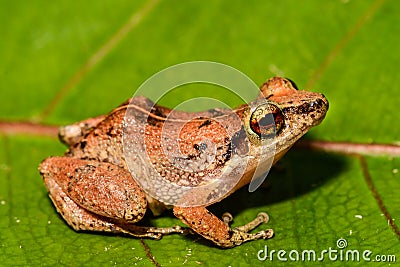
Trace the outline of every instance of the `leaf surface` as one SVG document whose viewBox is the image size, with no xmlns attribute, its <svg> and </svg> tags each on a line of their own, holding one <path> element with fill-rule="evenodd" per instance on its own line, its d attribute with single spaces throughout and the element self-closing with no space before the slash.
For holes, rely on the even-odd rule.
<svg viewBox="0 0 400 267">
<path fill-rule="evenodd" d="M 260 84 L 273 75 L 282 75 L 296 81 L 298 87 L 324 93 L 330 102 L 330 109 L 324 122 L 307 134 L 306 139 L 371 143 L 399 143 L 400 129 L 398 121 L 399 48 L 400 4 L 396 1 L 248 1 L 241 5 L 228 1 L 118 1 L 57 2 L 31 1 L 2 3 L 0 10 L 1 33 L 0 52 L 0 86 L 1 90 L 0 121 L 28 120 L 57 125 L 64 124 L 105 113 L 133 95 L 138 87 L 153 74 L 169 66 L 187 61 L 206 60 L 221 62 L 236 68 Z M 1 135 L 0 142 L 0 261 L 5 265 L 68 265 L 210 266 L 253 266 L 262 264 L 293 265 L 311 263 L 299 260 L 283 262 L 277 258 L 278 250 L 294 251 L 315 250 L 318 258 L 323 250 L 337 249 L 337 239 L 347 240 L 347 247 L 342 250 L 372 250 L 371 260 L 377 255 L 400 255 L 399 232 L 400 207 L 399 157 L 357 157 L 303 150 L 291 150 L 271 172 L 263 187 L 251 194 L 244 188 L 211 208 L 219 217 L 227 210 L 234 215 L 233 227 L 251 221 L 260 211 L 267 211 L 271 222 L 258 228 L 273 228 L 276 236 L 271 240 L 250 242 L 235 248 L 225 250 L 214 247 L 197 236 L 166 236 L 161 241 L 133 239 L 129 237 L 75 232 L 65 224 L 52 205 L 37 169 L 39 162 L 51 155 L 62 155 L 66 149 L 56 139 L 26 134 L 19 135 Z M 240 104 L 240 99 L 220 88 L 205 86 L 203 91 L 193 85 L 177 89 L 160 101 L 163 105 L 172 107 L 185 100 L 201 95 L 222 100 L 231 107 Z M 162 227 L 180 224 L 178 220 L 169 215 L 149 220 L 151 224 Z M 337 259 L 333 262 L 326 254 L 324 260 L 314 264 L 335 265 L 365 264 L 362 258 L 359 263 Z M 272 258 L 260 261 L 256 255 L 266 248 L 276 251 Z"/>
</svg>

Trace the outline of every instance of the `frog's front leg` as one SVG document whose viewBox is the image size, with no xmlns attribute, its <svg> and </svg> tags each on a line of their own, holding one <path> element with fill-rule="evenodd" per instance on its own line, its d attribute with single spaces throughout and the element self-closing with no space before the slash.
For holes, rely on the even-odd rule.
<svg viewBox="0 0 400 267">
<path fill-rule="evenodd" d="M 78 143 L 86 134 L 96 127 L 99 123 L 105 119 L 106 115 L 101 115 L 96 117 L 87 119 L 76 123 L 64 126 L 61 126 L 59 129 L 58 136 L 61 142 L 62 142 L 68 146 L 71 146 Z"/>
<path fill-rule="evenodd" d="M 104 115 L 100 115 L 96 117 L 86 119 L 69 125 L 61 126 L 59 130 L 58 136 L 61 142 L 62 142 L 68 146 L 72 146 L 80 142 L 85 135 L 97 127 L 98 124 L 104 120 L 111 114 L 115 111 L 126 108 L 132 99 L 128 99 L 115 109 L 109 114 Z"/>
<path fill-rule="evenodd" d="M 247 241 L 262 239 L 270 239 L 273 235 L 273 230 L 269 229 L 252 234 L 253 233 L 247 233 L 259 225 L 268 221 L 268 216 L 264 213 L 260 213 L 257 218 L 245 225 L 233 229 L 229 227 L 230 217 L 225 215 L 223 221 L 218 218 L 204 207 L 200 206 L 201 207 L 174 207 L 174 214 L 193 230 L 204 237 L 210 240 L 218 246 L 227 248 L 237 246 Z"/>
<path fill-rule="evenodd" d="M 51 199 L 59 212 L 69 225 L 76 230 L 99 231 L 128 234 L 137 237 L 148 237 L 158 239 L 164 234 L 177 233 L 186 233 L 186 230 L 178 226 L 167 228 L 145 227 L 132 224 L 138 221 L 143 217 L 146 210 L 146 201 L 145 196 L 141 190 L 126 170 L 110 163 L 83 160 L 70 157 L 53 157 L 45 160 L 39 167 Z"/>
</svg>

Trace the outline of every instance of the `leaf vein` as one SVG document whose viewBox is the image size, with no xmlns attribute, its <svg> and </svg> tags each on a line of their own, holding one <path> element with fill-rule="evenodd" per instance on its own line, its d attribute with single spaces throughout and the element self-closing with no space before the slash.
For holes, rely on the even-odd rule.
<svg viewBox="0 0 400 267">
<path fill-rule="evenodd" d="M 400 240 L 400 230 L 394 222 L 394 220 L 391 216 L 384 203 L 375 186 L 372 180 L 372 178 L 368 170 L 368 166 L 364 156 L 357 156 L 360 161 L 364 178 L 367 185 L 378 205 L 388 222 L 388 224 L 393 231 L 397 236 Z"/>
<path fill-rule="evenodd" d="M 310 78 L 305 87 L 307 89 L 312 88 L 317 81 L 330 64 L 344 48 L 349 42 L 376 12 L 384 2 L 386 0 L 376 0 L 356 22 L 353 26 L 333 48 L 322 62 L 319 67 Z"/>
</svg>

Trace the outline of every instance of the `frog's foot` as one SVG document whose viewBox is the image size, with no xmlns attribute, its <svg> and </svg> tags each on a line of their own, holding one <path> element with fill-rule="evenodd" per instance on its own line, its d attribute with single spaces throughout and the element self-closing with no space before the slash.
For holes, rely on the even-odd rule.
<svg viewBox="0 0 400 267">
<path fill-rule="evenodd" d="M 236 230 L 247 233 L 248 232 L 254 229 L 260 225 L 264 223 L 268 223 L 269 219 L 268 213 L 262 212 L 260 213 L 259 213 L 255 219 L 246 224 L 245 225 L 234 228 Z M 233 217 L 230 213 L 226 212 L 222 215 L 222 219 L 226 225 L 231 225 L 229 224 L 233 221 Z"/>
<path fill-rule="evenodd" d="M 252 234 L 253 233 L 247 233 L 261 224 L 267 222 L 269 217 L 266 213 L 261 213 L 252 221 L 242 226 L 232 229 L 229 225 L 233 218 L 230 214 L 225 213 L 222 220 L 219 219 L 204 207 L 174 207 L 174 214 L 185 223 L 191 227 L 197 233 L 210 240 L 218 246 L 227 248 L 237 246 L 245 242 L 260 239 L 270 239 L 273 235 L 273 230 L 269 229 Z"/>
</svg>

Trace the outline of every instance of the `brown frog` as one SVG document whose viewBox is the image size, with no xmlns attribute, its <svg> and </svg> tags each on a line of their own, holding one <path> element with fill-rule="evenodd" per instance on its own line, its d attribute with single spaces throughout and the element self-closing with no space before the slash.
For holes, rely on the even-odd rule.
<svg viewBox="0 0 400 267">
<path fill-rule="evenodd" d="M 268 221 L 268 214 L 260 213 L 256 219 L 241 227 L 231 228 L 228 223 L 233 219 L 229 214 L 224 215 L 222 220 L 207 210 L 207 206 L 222 199 L 251 182 L 254 175 L 262 174 L 263 160 L 262 156 L 265 146 L 273 144 L 275 153 L 267 157 L 272 164 L 279 160 L 299 138 L 312 127 L 319 124 L 324 118 L 328 108 L 328 102 L 322 94 L 297 90 L 296 86 L 290 80 L 275 76 L 261 86 L 258 100 L 241 106 L 233 110 L 223 109 L 215 109 L 204 112 L 194 113 L 175 111 L 153 104 L 148 98 L 136 97 L 116 108 L 108 114 L 60 128 L 59 137 L 70 148 L 63 157 L 49 157 L 42 162 L 39 168 L 50 197 L 58 211 L 72 228 L 76 230 L 100 231 L 128 234 L 137 237 L 161 238 L 163 234 L 196 232 L 219 247 L 233 247 L 251 240 L 272 238 L 273 234 L 271 229 L 250 233 L 257 226 Z M 165 188 L 156 188 L 156 192 L 149 194 L 143 187 L 140 181 L 132 177 L 132 172 L 150 176 L 157 175 L 178 186 L 194 186 L 204 184 L 211 180 L 229 179 L 230 176 L 240 174 L 238 180 L 228 189 L 212 201 L 202 201 L 219 190 L 193 194 L 189 192 L 179 198 L 191 201 L 189 206 L 179 203 L 179 199 L 174 202 L 160 201 Z M 142 127 L 143 143 L 142 148 L 146 148 L 148 164 L 133 160 L 128 164 L 124 150 L 123 134 L 138 135 L 135 126 L 126 132 L 126 115 L 128 107 L 131 113 L 130 117 L 134 124 Z M 165 228 L 139 226 L 135 224 L 142 219 L 148 208 L 157 216 L 166 208 L 172 208 L 174 215 L 186 224 L 188 228 L 176 226 Z M 170 133 L 162 130 L 168 120 Z M 238 171 L 239 162 L 243 162 L 241 172 Z M 196 201 L 201 204 L 193 205 Z"/>
</svg>

